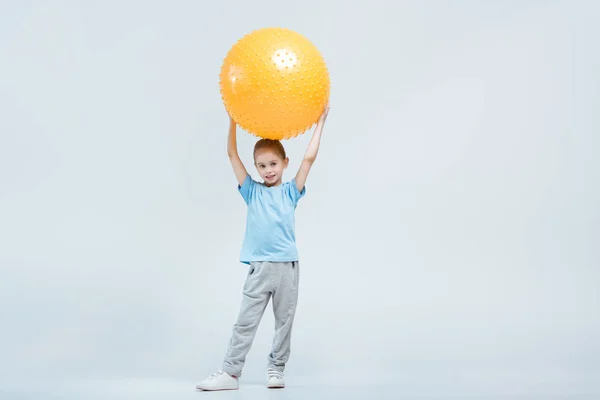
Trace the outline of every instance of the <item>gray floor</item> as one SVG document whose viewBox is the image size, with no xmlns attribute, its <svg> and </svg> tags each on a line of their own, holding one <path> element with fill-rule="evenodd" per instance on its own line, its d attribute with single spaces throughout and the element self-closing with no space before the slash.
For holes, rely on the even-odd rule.
<svg viewBox="0 0 600 400">
<path fill-rule="evenodd" d="M 330 385 L 316 384 L 289 384 L 286 389 L 268 390 L 263 383 L 255 382 L 242 383 L 237 391 L 205 392 L 195 390 L 194 382 L 180 381 L 157 381 L 137 382 L 119 381 L 87 383 L 41 383 L 37 381 L 28 386 L 22 385 L 0 388 L 0 400 L 31 400 L 35 399 L 58 400 L 131 400 L 139 399 L 150 400 L 178 400 L 217 399 L 221 400 L 238 399 L 264 399 L 268 400 L 283 399 L 289 400 L 330 399 L 359 400 L 357 399 L 396 400 L 470 399 L 487 400 L 591 400 L 600 399 L 600 395 L 576 393 L 576 387 L 573 393 L 536 393 L 525 391 L 518 393 L 507 389 L 501 393 L 479 393 L 441 390 L 435 387 L 423 388 L 421 394 L 397 384 L 370 385 L 366 383 L 349 382 L 348 384 L 334 384 Z"/>
</svg>

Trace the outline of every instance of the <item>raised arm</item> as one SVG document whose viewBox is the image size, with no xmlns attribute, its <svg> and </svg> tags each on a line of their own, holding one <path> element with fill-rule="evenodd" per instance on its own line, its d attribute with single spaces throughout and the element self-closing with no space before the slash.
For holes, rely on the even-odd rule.
<svg viewBox="0 0 600 400">
<path fill-rule="evenodd" d="M 228 155 L 235 174 L 237 180 L 239 185 L 242 185 L 247 175 L 247 171 L 240 158 L 237 149 L 236 130 L 237 126 L 234 120 L 230 117 L 230 121 L 228 141 Z"/>
<path fill-rule="evenodd" d="M 316 158 L 320 144 L 321 135 L 329 110 L 329 106 L 326 106 L 316 126 L 312 137 L 309 143 L 303 159 L 295 178 L 297 190 L 301 192 L 304 188 L 308 174 Z"/>
</svg>

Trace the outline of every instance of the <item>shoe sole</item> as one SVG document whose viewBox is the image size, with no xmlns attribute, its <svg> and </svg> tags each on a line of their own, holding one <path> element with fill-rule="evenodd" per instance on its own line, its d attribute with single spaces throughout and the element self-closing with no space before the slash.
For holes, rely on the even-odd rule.
<svg viewBox="0 0 600 400">
<path fill-rule="evenodd" d="M 233 390 L 237 390 L 240 388 L 206 388 L 196 387 L 197 390 L 202 391 L 218 391 Z"/>
</svg>

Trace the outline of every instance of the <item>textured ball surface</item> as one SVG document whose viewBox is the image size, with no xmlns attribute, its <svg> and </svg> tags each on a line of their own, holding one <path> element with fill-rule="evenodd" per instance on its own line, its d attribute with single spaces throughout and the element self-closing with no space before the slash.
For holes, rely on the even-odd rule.
<svg viewBox="0 0 600 400">
<path fill-rule="evenodd" d="M 281 140 L 291 138 L 303 133 L 317 122 L 329 99 L 330 91 L 330 81 L 328 69 L 323 58 L 317 48 L 305 37 L 291 30 L 282 28 L 263 28 L 250 33 L 239 40 L 229 51 L 222 65 L 220 75 L 220 89 L 223 102 L 228 112 L 236 123 L 249 133 L 264 138 Z"/>
</svg>

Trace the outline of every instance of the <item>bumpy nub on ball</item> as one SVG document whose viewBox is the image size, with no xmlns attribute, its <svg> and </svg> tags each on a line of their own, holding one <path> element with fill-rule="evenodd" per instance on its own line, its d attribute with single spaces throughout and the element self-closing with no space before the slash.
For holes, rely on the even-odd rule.
<svg viewBox="0 0 600 400">
<path fill-rule="evenodd" d="M 228 112 L 237 124 L 246 131 L 259 137 L 278 140 L 291 138 L 303 133 L 317 122 L 329 99 L 330 91 L 330 79 L 328 70 L 323 58 L 317 48 L 305 37 L 291 30 L 282 28 L 263 28 L 247 34 L 230 49 L 222 65 L 220 75 L 220 91 L 223 102 Z"/>
</svg>

